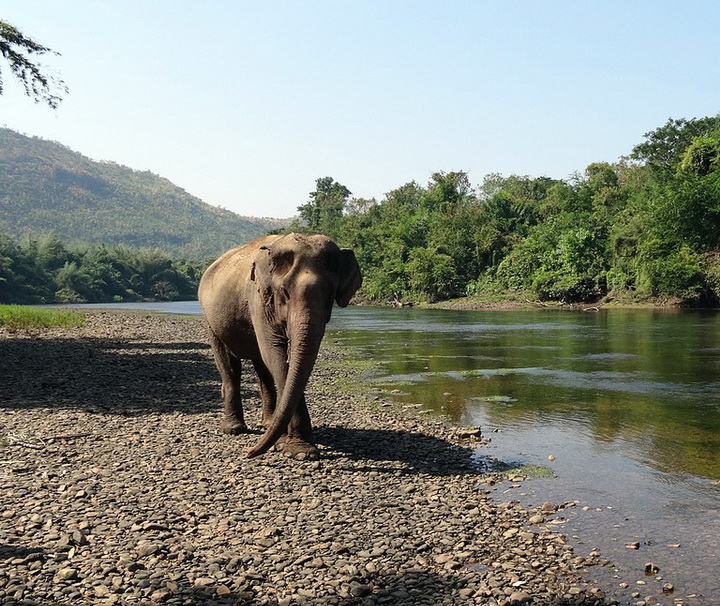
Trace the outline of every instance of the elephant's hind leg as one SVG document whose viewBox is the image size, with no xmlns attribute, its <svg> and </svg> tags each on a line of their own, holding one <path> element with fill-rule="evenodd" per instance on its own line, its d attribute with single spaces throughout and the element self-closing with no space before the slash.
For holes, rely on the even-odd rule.
<svg viewBox="0 0 720 606">
<path fill-rule="evenodd" d="M 211 333 L 210 341 L 216 364 L 221 377 L 221 393 L 224 404 L 224 412 L 220 427 L 223 433 L 234 435 L 248 432 L 248 428 L 245 422 L 242 405 L 241 386 L 241 360 L 232 354 L 229 349 Z"/>
</svg>

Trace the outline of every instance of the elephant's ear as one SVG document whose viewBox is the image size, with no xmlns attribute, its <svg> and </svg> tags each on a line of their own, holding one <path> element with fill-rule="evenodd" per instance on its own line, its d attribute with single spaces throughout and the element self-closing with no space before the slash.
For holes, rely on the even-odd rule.
<svg viewBox="0 0 720 606">
<path fill-rule="evenodd" d="M 352 297 L 362 284 L 362 278 L 359 265 L 353 251 L 349 249 L 342 249 L 340 252 L 339 265 L 339 281 L 335 299 L 337 303 L 340 307 L 346 307 L 349 303 Z"/>
<path fill-rule="evenodd" d="M 249 279 L 254 282 L 256 279 L 256 261 L 253 261 L 253 262 L 251 266 Z M 268 251 L 269 247 L 266 245 L 262 245 L 257 249 L 260 251 Z"/>
</svg>

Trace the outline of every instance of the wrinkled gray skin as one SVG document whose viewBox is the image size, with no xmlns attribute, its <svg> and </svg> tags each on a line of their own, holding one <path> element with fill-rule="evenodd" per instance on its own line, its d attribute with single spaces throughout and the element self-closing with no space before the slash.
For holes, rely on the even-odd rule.
<svg viewBox="0 0 720 606">
<path fill-rule="evenodd" d="M 210 330 L 210 341 L 216 364 L 221 375 L 224 412 L 221 430 L 229 434 L 248 432 L 243 413 L 240 384 L 241 360 L 251 360 L 256 373 L 262 400 L 262 422 L 266 432 L 247 453 L 248 459 L 262 454 L 274 446 L 298 458 L 316 459 L 320 455 L 314 441 L 304 391 L 313 368 L 334 301 L 344 308 L 363 282 L 354 252 L 340 248 L 329 238 L 319 235 L 288 234 L 264 237 L 226 252 L 206 270 L 199 285 L 199 300 Z"/>
</svg>

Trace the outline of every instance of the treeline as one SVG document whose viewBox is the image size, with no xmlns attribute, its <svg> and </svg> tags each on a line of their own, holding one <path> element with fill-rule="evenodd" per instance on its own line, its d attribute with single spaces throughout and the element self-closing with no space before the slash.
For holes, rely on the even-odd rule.
<svg viewBox="0 0 720 606">
<path fill-rule="evenodd" d="M 373 301 L 401 300 L 438 301 L 456 297 L 495 294 L 571 302 L 593 302 L 605 297 L 637 301 L 664 299 L 689 305 L 720 306 L 720 115 L 714 117 L 672 120 L 646 135 L 627 157 L 616 163 L 596 162 L 566 181 L 542 177 L 487 175 L 481 185 L 473 186 L 464 171 L 434 173 L 426 186 L 412 181 L 386 194 L 382 200 L 354 198 L 348 189 L 330 177 L 318 179 L 308 201 L 299 207 L 299 217 L 288 229 L 324 233 L 355 252 L 365 275 L 361 295 Z M 18 241 L 0 234 L 0 303 L 89 302 L 193 299 L 206 261 L 178 261 L 155 249 L 95 244 L 67 245 L 54 236 Z"/>
<path fill-rule="evenodd" d="M 510 292 L 518 296 L 570 302 L 595 301 L 606 296 L 629 300 L 667 299 L 689 304 L 717 306 L 720 299 L 720 115 L 706 118 L 672 120 L 644 136 L 646 140 L 634 147 L 629 157 L 613 164 L 598 161 L 567 181 L 541 177 L 487 175 L 481 185 L 473 188 L 465 172 L 436 172 L 425 187 L 413 181 L 388 193 L 381 201 L 352 198 L 349 190 L 329 177 L 319 179 L 307 203 L 299 207 L 300 219 L 291 228 L 328 233 L 344 246 L 353 248 L 364 271 L 363 293 L 371 300 L 408 299 L 435 301 L 466 295 Z"/>
<path fill-rule="evenodd" d="M 50 303 L 85 303 L 154 300 L 168 301 L 196 299 L 198 282 L 206 263 L 178 261 L 155 249 L 137 249 L 125 246 L 107 247 L 103 245 L 66 245 L 55 236 L 50 235 L 36 240 L 26 239 L 18 243 L 8 236 L 0 234 L 0 303 L 27 304 Z"/>
</svg>

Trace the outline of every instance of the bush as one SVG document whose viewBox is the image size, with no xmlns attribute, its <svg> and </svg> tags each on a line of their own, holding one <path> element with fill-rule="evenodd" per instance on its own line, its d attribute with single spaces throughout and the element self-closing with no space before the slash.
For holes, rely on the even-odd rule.
<svg viewBox="0 0 720 606">
<path fill-rule="evenodd" d="M 450 256 L 438 252 L 438 251 L 425 248 L 413 248 L 410 253 L 407 268 L 410 289 L 422 298 L 426 298 L 431 302 L 450 298 L 456 294 L 458 289 L 458 279 L 453 260 Z"/>
<path fill-rule="evenodd" d="M 678 250 L 672 251 L 666 255 L 655 257 L 641 264 L 641 282 L 651 296 L 660 297 L 677 297 L 688 303 L 692 303 L 700 299 L 706 292 L 706 280 L 702 257 L 694 252 L 686 245 L 682 245 Z"/>
</svg>

